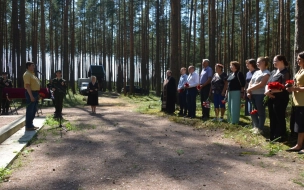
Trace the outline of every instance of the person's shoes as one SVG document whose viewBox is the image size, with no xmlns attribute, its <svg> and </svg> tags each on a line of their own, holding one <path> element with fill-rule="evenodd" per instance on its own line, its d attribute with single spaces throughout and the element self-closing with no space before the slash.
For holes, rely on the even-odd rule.
<svg viewBox="0 0 304 190">
<path fill-rule="evenodd" d="M 301 150 L 297 153 L 300 154 L 304 154 L 304 150 Z"/>
<path fill-rule="evenodd" d="M 222 116 L 221 118 L 218 118 L 218 122 L 222 122 L 223 120 Z"/>
<path fill-rule="evenodd" d="M 31 128 L 26 128 L 26 131 L 34 131 L 40 128 L 36 127 L 33 127 Z"/>
<path fill-rule="evenodd" d="M 263 130 L 261 130 L 257 128 L 253 128 L 252 132 L 253 134 L 262 135 L 263 134 Z"/>
<path fill-rule="evenodd" d="M 291 149 L 287 149 L 286 152 L 300 152 L 301 150 L 302 149 L 298 149 L 290 148 Z"/>
<path fill-rule="evenodd" d="M 220 120 L 219 119 L 215 117 L 215 118 L 212 119 L 213 122 Z M 203 117 L 203 119 L 204 119 L 204 118 Z"/>
</svg>

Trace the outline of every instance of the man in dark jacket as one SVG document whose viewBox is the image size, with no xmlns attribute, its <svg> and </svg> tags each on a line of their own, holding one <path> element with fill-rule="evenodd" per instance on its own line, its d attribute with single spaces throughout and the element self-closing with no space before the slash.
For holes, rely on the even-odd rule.
<svg viewBox="0 0 304 190">
<path fill-rule="evenodd" d="M 65 80 L 60 77 L 62 77 L 62 73 L 61 70 L 58 70 L 55 72 L 56 76 L 57 77 L 52 80 L 52 90 L 54 94 L 54 99 L 55 109 L 54 118 L 62 118 L 62 114 L 63 100 L 66 94 L 67 86 L 66 87 L 66 82 Z"/>
</svg>

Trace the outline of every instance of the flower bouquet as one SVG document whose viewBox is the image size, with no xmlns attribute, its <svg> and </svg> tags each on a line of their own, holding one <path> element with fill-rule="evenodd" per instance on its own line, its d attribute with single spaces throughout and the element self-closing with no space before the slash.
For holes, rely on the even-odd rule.
<svg viewBox="0 0 304 190">
<path fill-rule="evenodd" d="M 259 112 L 255 109 L 253 109 L 250 113 L 250 115 L 254 115 L 258 113 Z"/>
<path fill-rule="evenodd" d="M 197 85 L 197 87 L 196 87 L 199 92 L 201 89 L 201 85 Z"/>
<path fill-rule="evenodd" d="M 182 93 L 184 90 L 185 89 L 178 89 L 178 93 Z"/>
<path fill-rule="evenodd" d="M 226 97 L 225 99 L 221 101 L 222 104 L 226 104 L 228 101 Z"/>
<path fill-rule="evenodd" d="M 185 83 L 184 86 L 186 88 L 190 87 L 189 86 L 189 83 Z"/>
<path fill-rule="evenodd" d="M 268 89 L 273 90 L 281 90 L 285 89 L 285 86 L 282 84 L 278 82 L 270 82 L 268 85 Z"/>
<path fill-rule="evenodd" d="M 40 92 L 39 95 L 39 99 L 44 99 L 46 96 L 44 93 Z"/>
<path fill-rule="evenodd" d="M 202 106 L 205 108 L 210 108 L 210 104 L 209 97 L 207 100 L 202 103 Z"/>
<path fill-rule="evenodd" d="M 294 80 L 287 80 L 285 83 L 285 87 L 292 87 L 294 84 Z"/>
</svg>

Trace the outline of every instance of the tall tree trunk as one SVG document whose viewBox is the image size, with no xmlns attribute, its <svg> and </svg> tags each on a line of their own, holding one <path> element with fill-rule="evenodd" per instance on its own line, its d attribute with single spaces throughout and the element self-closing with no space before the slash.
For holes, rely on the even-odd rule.
<svg viewBox="0 0 304 190">
<path fill-rule="evenodd" d="M 286 16 L 286 43 L 285 42 L 286 50 L 285 52 L 286 58 L 290 63 L 291 59 L 291 41 L 290 36 L 291 38 L 290 31 L 290 21 L 291 23 L 290 18 L 290 0 L 286 0 L 286 6 L 285 10 Z"/>
<path fill-rule="evenodd" d="M 20 14 L 19 18 L 20 22 L 20 34 L 21 40 L 20 38 L 21 50 L 21 67 L 17 70 L 21 70 L 20 71 L 18 75 L 18 78 L 22 78 L 23 73 L 26 69 L 26 65 L 25 67 L 26 61 L 26 24 L 25 19 L 26 21 L 25 12 L 25 1 L 20 1 Z M 18 85 L 19 87 L 23 86 L 22 83 L 23 80 L 18 80 Z"/>
<path fill-rule="evenodd" d="M 133 25 L 133 18 L 134 16 L 133 11 L 134 13 L 133 6 L 133 0 L 130 0 L 130 5 L 129 10 L 130 8 L 130 20 L 129 18 L 130 26 L 130 94 L 134 94 L 134 88 L 133 90 L 134 82 L 134 42 Z"/>
<path fill-rule="evenodd" d="M 256 17 L 255 15 L 256 19 L 256 37 L 255 41 L 256 39 L 255 48 L 256 48 L 255 51 L 255 57 L 258 57 L 259 55 L 259 31 L 260 33 L 259 29 L 260 31 L 259 24 L 260 21 L 259 16 L 259 11 L 260 13 L 259 8 L 259 0 L 256 0 Z"/>
<path fill-rule="evenodd" d="M 294 54 L 294 60 L 298 60 L 297 59 L 297 55 L 304 50 L 304 42 L 303 38 L 304 34 L 304 24 L 303 26 L 304 20 L 304 1 L 302 0 L 296 0 L 295 11 L 295 35 Z M 297 70 L 297 65 L 296 61 L 294 61 L 293 67 L 294 75 Z"/>
<path fill-rule="evenodd" d="M 201 3 L 201 19 L 200 17 L 201 22 L 200 37 L 200 59 L 206 58 L 205 57 L 205 53 L 206 55 L 205 50 L 205 15 L 204 11 L 205 7 L 205 0 L 202 0 Z"/>
<path fill-rule="evenodd" d="M 46 63 L 45 40 L 45 19 L 44 4 L 44 0 L 41 0 L 41 18 L 41 24 L 40 41 L 41 57 L 41 61 L 42 71 L 40 71 L 44 74 L 40 76 L 42 80 L 42 87 L 45 87 L 46 83 Z"/>
<path fill-rule="evenodd" d="M 63 59 L 63 77 L 65 78 L 66 82 L 66 84 L 69 84 L 69 66 L 68 51 L 69 33 L 68 21 L 69 11 L 70 0 L 66 0 L 65 2 L 64 11 L 64 23 L 63 21 L 64 26 L 63 29 L 64 33 L 64 37 L 63 42 L 64 40 Z"/>
<path fill-rule="evenodd" d="M 12 1 L 12 13 L 11 20 L 12 38 L 13 42 L 12 47 L 12 68 L 13 76 L 15 77 L 13 81 L 13 86 L 16 87 L 16 83 L 17 65 L 17 61 L 19 58 L 17 54 L 18 50 L 18 41 L 19 37 L 18 20 L 18 2 L 16 1 Z"/>
<path fill-rule="evenodd" d="M 285 46 L 284 42 L 285 37 L 284 30 L 284 18 L 285 20 L 284 13 L 285 13 L 284 10 L 284 0 L 279 0 L 279 21 L 280 19 L 279 24 L 279 48 L 280 48 L 279 50 L 280 54 L 284 54 L 285 50 L 284 46 Z"/>
<path fill-rule="evenodd" d="M 161 0 L 157 0 L 156 3 L 156 47 L 155 52 L 156 50 L 155 64 L 155 68 L 156 88 L 156 96 L 160 96 L 161 92 L 161 74 L 160 57 L 160 36 L 159 29 L 160 31 L 159 24 L 160 26 L 160 21 L 159 16 L 160 18 L 160 12 L 159 8 L 160 4 L 159 1 Z"/>
<path fill-rule="evenodd" d="M 216 26 L 216 18 L 215 1 L 213 0 L 209 0 L 209 11 L 210 9 L 209 16 L 210 20 L 209 31 L 209 59 L 212 67 L 215 63 L 215 59 L 216 57 L 215 52 L 216 48 L 215 44 Z"/>
<path fill-rule="evenodd" d="M 171 29 L 172 27 L 171 34 L 171 41 L 170 66 L 172 72 L 172 76 L 176 79 L 180 78 L 179 77 L 179 62 L 177 52 L 178 54 L 178 30 L 175 29 L 178 28 L 180 20 L 178 20 L 179 16 L 177 15 L 180 15 L 179 8 L 180 1 L 178 0 L 170 0 L 171 4 L 171 14 L 170 18 L 171 22 Z"/>
</svg>

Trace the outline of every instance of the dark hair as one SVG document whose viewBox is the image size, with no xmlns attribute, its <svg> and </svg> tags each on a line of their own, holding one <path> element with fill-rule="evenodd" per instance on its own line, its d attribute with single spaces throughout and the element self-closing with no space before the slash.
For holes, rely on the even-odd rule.
<svg viewBox="0 0 304 190">
<path fill-rule="evenodd" d="M 231 60 L 230 65 L 233 65 L 236 69 L 238 72 L 240 69 L 240 63 L 236 61 L 232 61 Z"/>
<path fill-rule="evenodd" d="M 217 62 L 215 66 L 221 68 L 222 71 L 224 68 L 224 66 L 222 64 L 218 63 Z"/>
<path fill-rule="evenodd" d="M 299 53 L 298 56 L 303 59 L 304 59 L 304 51 L 303 51 Z"/>
<path fill-rule="evenodd" d="M 283 55 L 277 55 L 275 56 L 279 61 L 283 61 L 284 65 L 287 66 L 289 65 L 287 61 L 285 56 Z"/>
<path fill-rule="evenodd" d="M 245 61 L 247 62 L 245 63 L 251 64 L 254 69 L 258 69 L 257 68 L 256 60 L 254 59 L 249 59 Z"/>
<path fill-rule="evenodd" d="M 269 63 L 269 57 L 267 56 L 265 57 L 261 57 L 257 58 L 264 62 L 266 67 L 268 67 Z"/>
<path fill-rule="evenodd" d="M 27 62 L 26 63 L 26 69 L 30 68 L 28 67 L 30 66 L 35 63 L 33 62 L 29 62 L 31 61 Z"/>
</svg>

